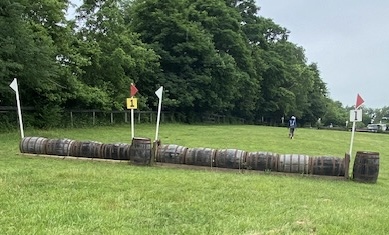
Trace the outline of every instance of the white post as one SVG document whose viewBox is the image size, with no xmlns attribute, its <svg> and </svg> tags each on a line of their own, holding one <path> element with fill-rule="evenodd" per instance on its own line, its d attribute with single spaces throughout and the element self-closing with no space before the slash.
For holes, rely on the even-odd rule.
<svg viewBox="0 0 389 235">
<path fill-rule="evenodd" d="M 132 103 L 133 100 L 135 95 L 138 91 L 138 90 L 133 83 L 131 83 L 130 90 L 131 102 L 130 109 L 131 107 L 131 134 L 133 140 L 134 137 L 134 107 Z M 127 105 L 128 107 L 128 104 Z"/>
<path fill-rule="evenodd" d="M 132 140 L 134 137 L 134 109 L 131 109 L 131 126 Z"/>
<path fill-rule="evenodd" d="M 359 94 L 357 94 L 356 104 L 355 106 L 355 110 L 350 110 L 350 121 L 354 122 L 353 123 L 352 128 L 352 133 L 350 147 L 349 153 L 350 159 L 351 160 L 352 149 L 354 137 L 355 130 L 355 126 L 357 121 L 362 121 L 362 110 L 358 110 L 358 108 L 365 102 Z M 346 125 L 347 127 L 347 122 Z"/>
<path fill-rule="evenodd" d="M 355 129 L 356 121 L 353 121 L 352 130 L 352 132 L 351 139 L 349 152 L 350 158 L 351 161 L 352 151 L 353 144 Z"/>
<path fill-rule="evenodd" d="M 350 154 L 350 159 L 351 161 L 352 151 L 353 143 L 355 131 L 356 122 L 358 121 L 362 121 L 362 110 L 354 109 L 356 110 L 350 110 L 350 121 L 353 122 L 352 128 L 352 132 L 350 145 L 349 156 Z"/>
<path fill-rule="evenodd" d="M 159 99 L 158 109 L 157 120 L 156 129 L 156 133 L 155 140 L 158 140 L 159 126 L 160 120 L 161 104 L 161 99 Z"/>
<path fill-rule="evenodd" d="M 19 95 L 17 80 L 15 77 L 13 81 L 10 85 L 11 88 L 15 91 L 16 95 L 17 106 L 19 121 L 21 136 L 23 139 L 24 137 L 24 133 L 22 117 L 21 110 Z"/>
<path fill-rule="evenodd" d="M 161 104 L 162 100 L 162 96 L 163 86 L 161 86 L 155 93 L 159 99 L 158 107 L 157 120 L 156 127 L 156 131 L 155 140 L 158 140 L 159 124 L 160 120 Z"/>
</svg>

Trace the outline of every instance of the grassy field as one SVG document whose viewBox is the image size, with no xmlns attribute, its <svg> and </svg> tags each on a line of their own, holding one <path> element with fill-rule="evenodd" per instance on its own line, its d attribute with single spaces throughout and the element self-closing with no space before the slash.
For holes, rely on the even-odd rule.
<svg viewBox="0 0 389 235">
<path fill-rule="evenodd" d="M 0 134 L 0 234 L 197 234 L 389 234 L 389 194 L 388 169 L 389 135 L 368 133 L 355 133 L 352 161 L 356 151 L 374 151 L 380 153 L 380 170 L 377 184 L 358 183 L 350 180 L 336 180 L 331 178 L 313 177 L 296 174 L 252 173 L 227 172 L 214 170 L 197 170 L 134 166 L 123 163 L 57 159 L 19 154 L 19 132 Z M 234 126 L 162 124 L 159 136 L 163 144 L 176 144 L 188 147 L 230 148 L 248 151 L 269 151 L 282 154 L 294 153 L 312 156 L 343 156 L 349 149 L 351 133 L 347 132 L 297 128 L 295 140 L 287 139 L 287 128 L 238 125 Z M 93 140 L 105 143 L 130 143 L 130 126 L 114 126 L 81 129 L 39 130 L 26 130 L 26 136 L 37 136 L 51 138 L 68 138 L 76 140 Z M 154 138 L 155 125 L 136 125 L 135 136 Z"/>
</svg>

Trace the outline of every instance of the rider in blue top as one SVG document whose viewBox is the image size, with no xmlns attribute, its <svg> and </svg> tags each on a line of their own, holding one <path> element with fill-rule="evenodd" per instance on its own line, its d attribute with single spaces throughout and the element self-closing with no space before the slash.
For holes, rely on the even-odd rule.
<svg viewBox="0 0 389 235">
<path fill-rule="evenodd" d="M 296 117 L 295 116 L 291 116 L 291 117 L 288 124 L 289 130 L 289 138 L 293 139 L 294 135 L 295 128 L 297 127 Z"/>
</svg>

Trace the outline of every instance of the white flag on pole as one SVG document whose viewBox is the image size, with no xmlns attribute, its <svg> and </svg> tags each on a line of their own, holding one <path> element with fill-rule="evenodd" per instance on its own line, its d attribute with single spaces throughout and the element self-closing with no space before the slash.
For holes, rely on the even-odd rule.
<svg viewBox="0 0 389 235">
<path fill-rule="evenodd" d="M 17 80 L 15 77 L 13 81 L 10 85 L 10 86 L 15 92 L 17 104 L 18 115 L 19 119 L 20 130 L 22 139 L 24 138 L 24 133 L 22 117 L 21 110 L 19 94 Z"/>
<path fill-rule="evenodd" d="M 155 93 L 159 99 L 162 99 L 163 86 L 161 86 Z"/>
<path fill-rule="evenodd" d="M 161 86 L 155 93 L 159 99 L 158 106 L 157 120 L 156 127 L 156 131 L 155 140 L 158 140 L 158 135 L 160 119 L 161 108 L 162 96 L 163 86 Z"/>
<path fill-rule="evenodd" d="M 16 93 L 18 89 L 17 83 L 17 79 L 15 77 L 14 79 L 10 85 L 9 85 Z"/>
</svg>

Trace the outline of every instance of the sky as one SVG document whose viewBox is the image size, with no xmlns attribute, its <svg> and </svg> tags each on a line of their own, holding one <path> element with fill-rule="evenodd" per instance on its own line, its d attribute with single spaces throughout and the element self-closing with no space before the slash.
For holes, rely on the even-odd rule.
<svg viewBox="0 0 389 235">
<path fill-rule="evenodd" d="M 344 106 L 351 106 L 355 105 L 358 92 L 364 100 L 365 107 L 372 108 L 381 108 L 389 105 L 389 1 L 379 0 L 374 1 L 350 0 L 271 0 L 256 0 L 256 5 L 260 7 L 259 15 L 271 19 L 280 26 L 287 28 L 290 32 L 289 41 L 304 48 L 308 63 L 316 62 L 320 70 L 322 79 L 327 85 L 330 98 L 336 101 L 340 101 Z"/>
</svg>

